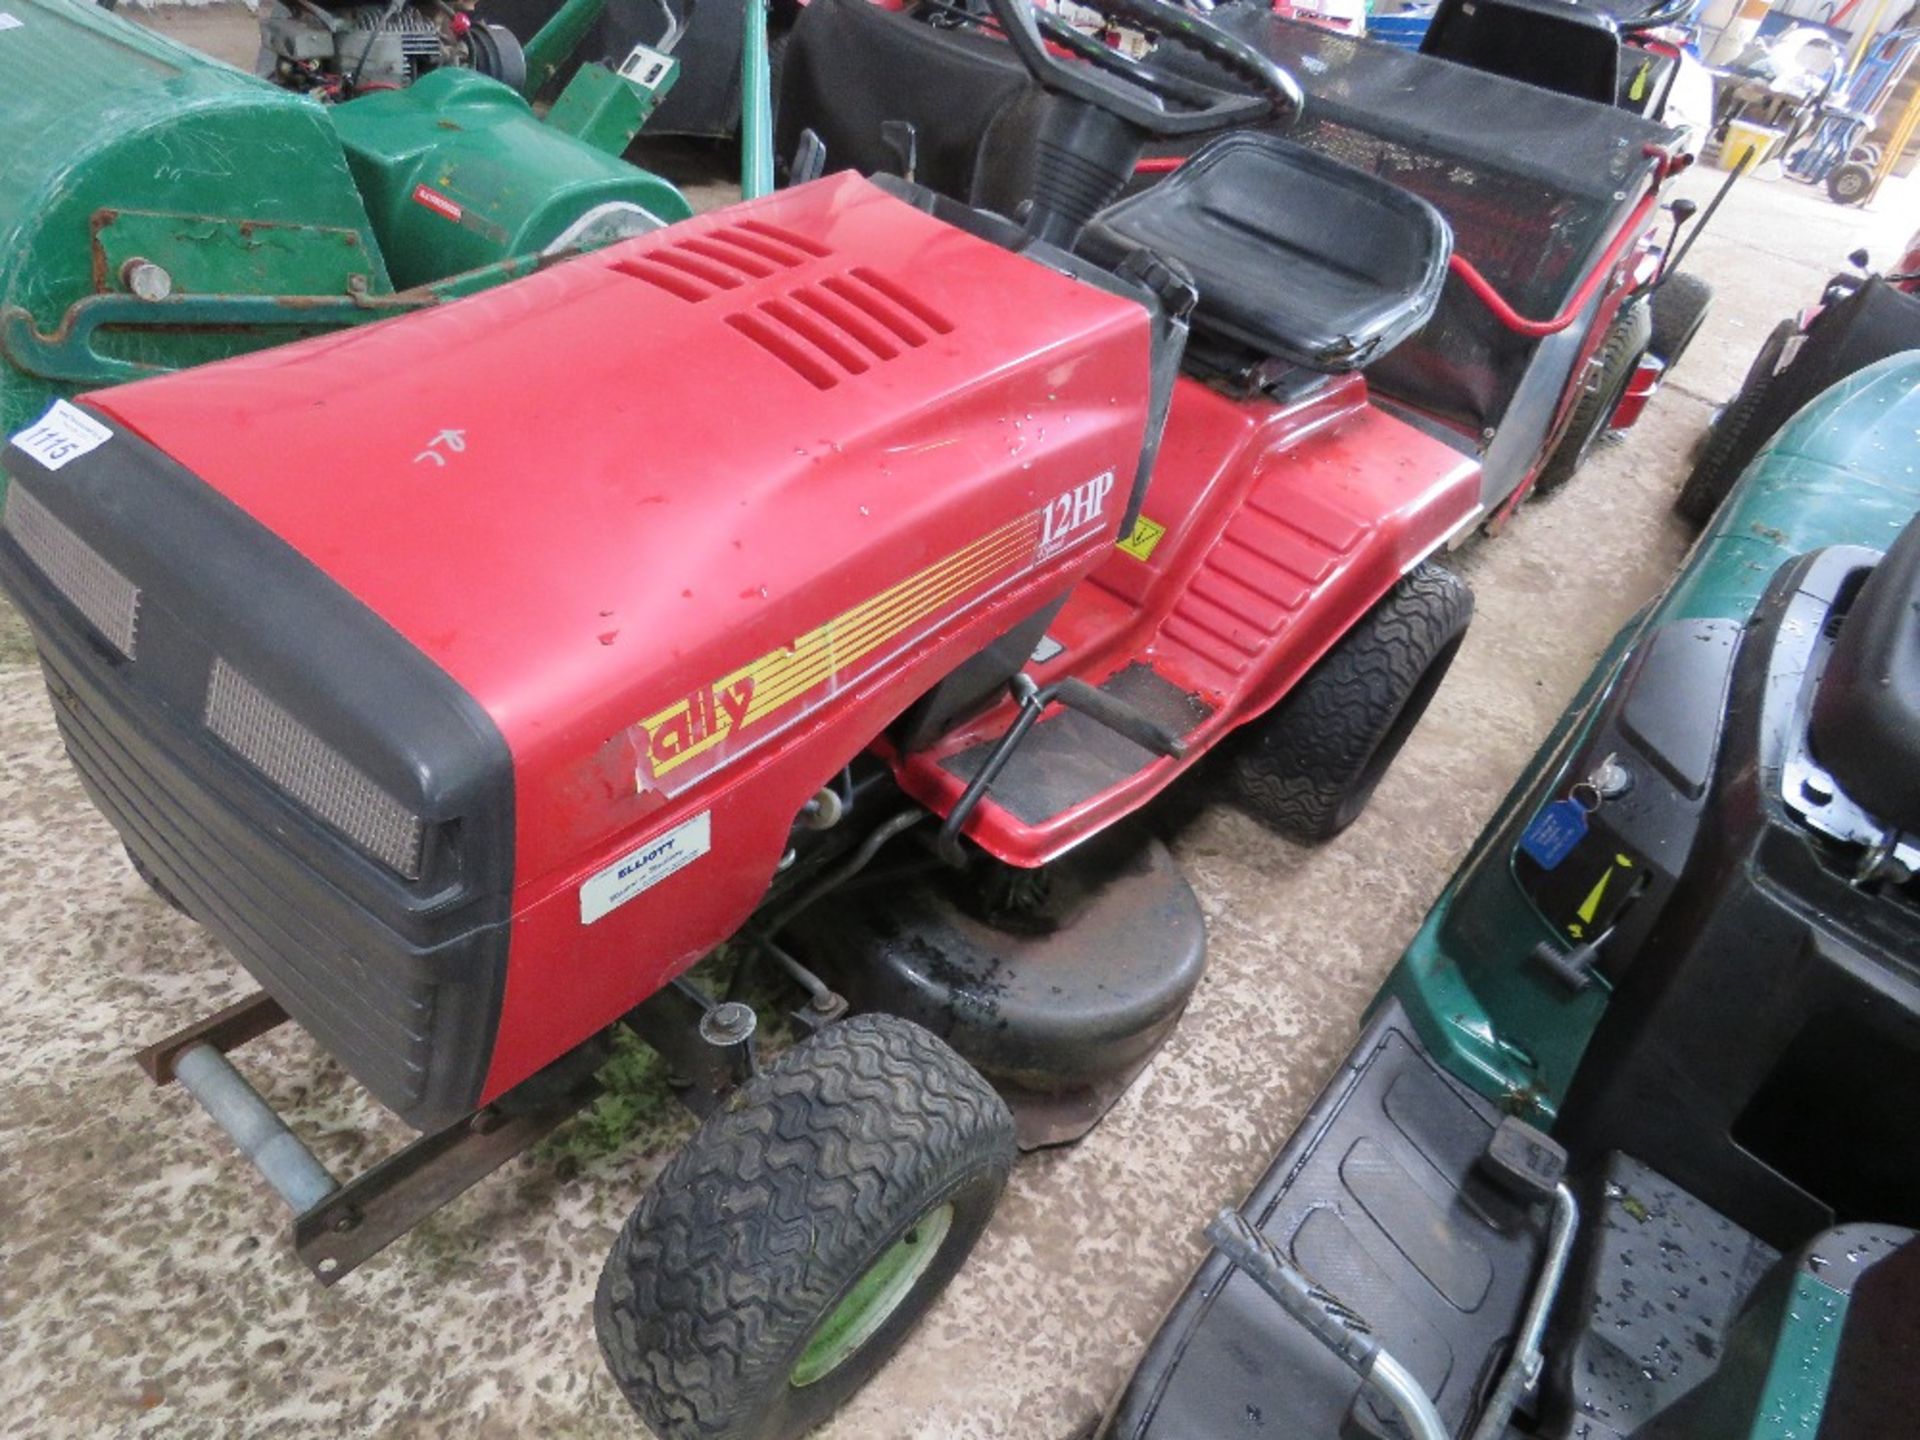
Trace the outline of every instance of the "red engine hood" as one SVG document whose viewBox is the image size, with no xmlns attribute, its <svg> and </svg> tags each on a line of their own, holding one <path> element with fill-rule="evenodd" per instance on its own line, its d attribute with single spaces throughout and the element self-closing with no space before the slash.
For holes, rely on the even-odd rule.
<svg viewBox="0 0 1920 1440">
<path fill-rule="evenodd" d="M 632 780 L 635 756 L 607 753 L 614 739 L 697 698 L 681 722 L 697 731 L 726 678 L 795 645 L 823 623 L 887 598 L 1109 471 L 1122 501 L 1143 433 L 1149 344 L 1144 310 L 946 225 L 852 176 L 839 176 L 676 226 L 434 311 L 88 397 L 211 484 L 432 657 L 491 713 L 513 750 L 520 787 L 578 784 L 580 755 L 602 754 L 606 791 L 522 834 L 522 880 L 592 863 L 583 848 L 669 802 L 674 786 L 611 815 L 604 803 Z M 1120 505 L 1102 517 L 1110 538 Z"/>
</svg>

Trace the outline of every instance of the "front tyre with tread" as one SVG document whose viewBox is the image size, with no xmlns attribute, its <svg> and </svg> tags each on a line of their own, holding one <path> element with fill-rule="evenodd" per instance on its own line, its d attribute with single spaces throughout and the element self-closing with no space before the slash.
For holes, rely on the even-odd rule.
<svg viewBox="0 0 1920 1440">
<path fill-rule="evenodd" d="M 1698 529 L 1707 526 L 1766 437 L 1757 433 L 1761 411 L 1788 347 L 1800 332 L 1796 321 L 1781 321 L 1763 342 L 1739 390 L 1712 421 L 1699 454 L 1673 505 L 1677 515 Z"/>
<path fill-rule="evenodd" d="M 842 1021 L 780 1055 L 734 1092 L 671 1161 L 625 1224 L 605 1264 L 595 1300 L 596 1328 L 607 1363 L 626 1397 L 661 1440 L 793 1440 L 824 1420 L 881 1366 L 960 1267 L 992 1215 L 1016 1153 L 1014 1121 L 1003 1101 L 968 1063 L 928 1031 L 897 1016 L 869 1015 Z"/>
<path fill-rule="evenodd" d="M 1427 561 L 1409 573 L 1319 661 L 1313 670 L 1269 713 L 1249 723 L 1232 756 L 1230 772 L 1236 799 L 1254 818 L 1285 837 L 1304 844 L 1327 840 L 1355 821 L 1435 693 L 1456 654 L 1472 616 L 1473 596 L 1465 582 L 1443 567 Z"/>
</svg>

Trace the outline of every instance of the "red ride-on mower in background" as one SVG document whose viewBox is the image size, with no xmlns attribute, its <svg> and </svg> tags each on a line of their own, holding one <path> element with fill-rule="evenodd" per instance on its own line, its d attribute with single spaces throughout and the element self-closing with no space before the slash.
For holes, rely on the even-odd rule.
<svg viewBox="0 0 1920 1440">
<path fill-rule="evenodd" d="M 1697 208 L 1676 200 L 1671 225 L 1661 222 L 1658 195 L 1664 181 L 1688 162 L 1688 134 L 1593 97 L 1614 94 L 1624 50 L 1616 28 L 1582 7 L 1545 0 L 1483 0 L 1445 6 L 1445 54 L 1415 54 L 1276 17 L 1262 0 L 1235 0 L 1209 12 L 1209 22 L 1299 77 L 1308 101 L 1299 124 L 1264 121 L 1262 127 L 1426 199 L 1450 224 L 1455 244 L 1437 313 L 1411 340 L 1366 367 L 1370 392 L 1480 463 L 1488 527 L 1496 531 L 1526 495 L 1565 485 L 1604 433 L 1629 427 L 1700 328 L 1711 287 L 1668 263 L 1678 233 Z M 1059 101 L 1031 78 L 997 28 L 945 0 L 923 0 L 898 13 L 864 0 L 810 0 L 786 37 L 776 85 L 776 146 L 801 178 L 821 167 L 895 172 L 982 209 L 1016 215 L 1030 189 L 1041 135 Z M 1160 44 L 1142 62 L 1161 84 L 1245 85 L 1186 51 Z M 1156 139 L 1129 186 L 1152 187 L 1215 137 L 1203 132 Z M 1126 63 L 1044 11 L 1038 20 L 1053 44 L 1095 66 Z"/>
<path fill-rule="evenodd" d="M 1298 112 L 1301 93 L 1282 67 L 1204 20 L 1152 0 L 1100 4 L 1237 77 L 1242 90 L 1056 56 L 1025 0 L 995 0 L 1014 53 L 1052 97 L 1021 224 L 896 179 L 827 178 L 584 257 L 450 307 L 57 405 L 9 445 L 0 579 L 31 623 L 69 755 L 154 890 L 214 931 L 265 991 L 148 1049 L 149 1072 L 187 1087 L 294 1209 L 296 1251 L 329 1284 L 586 1103 L 616 1026 L 656 1047 L 703 1124 L 632 1212 L 603 1270 L 595 1323 L 623 1393 L 666 1440 L 794 1437 L 835 1409 L 898 1345 L 984 1229 L 1018 1147 L 1070 1140 L 1094 1124 L 1175 1025 L 1205 960 L 1201 910 L 1164 848 L 1124 822 L 1218 747 L 1240 802 L 1284 833 L 1313 840 L 1354 819 L 1461 642 L 1471 597 L 1431 556 L 1514 490 L 1565 430 L 1569 372 L 1599 340 L 1568 336 L 1544 385 L 1516 351 L 1461 365 L 1431 323 L 1448 273 L 1449 227 L 1428 201 L 1316 148 L 1250 129 L 1215 139 L 1154 189 L 1112 205 L 1150 141 Z M 290 1016 L 424 1138 L 342 1185 L 275 1115 L 226 1054 Z M 1590 207 L 1555 210 L 1561 245 L 1594 244 L 1570 311 L 1610 320 L 1668 158 L 1645 126 L 1615 156 L 1628 223 L 1596 238 Z M 685 978 L 720 949 L 798 983 L 797 1044 L 762 1062 L 753 1008 Z M 1446 413 L 1375 398 L 1368 376 L 1405 355 L 1433 393 L 1512 397 L 1510 425 L 1482 444 Z M 1353 106 L 1312 135 L 1361 135 Z M 341 455 L 319 486 L 301 456 Z M 1487 467 L 1521 445 L 1495 495 Z"/>
</svg>

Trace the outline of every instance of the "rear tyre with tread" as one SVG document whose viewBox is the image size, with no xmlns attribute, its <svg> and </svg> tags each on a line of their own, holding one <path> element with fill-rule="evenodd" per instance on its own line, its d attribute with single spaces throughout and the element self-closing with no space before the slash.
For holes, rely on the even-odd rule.
<svg viewBox="0 0 1920 1440">
<path fill-rule="evenodd" d="M 1473 611 L 1472 591 L 1453 573 L 1429 561 L 1410 572 L 1360 621 L 1270 713 L 1248 724 L 1231 758 L 1231 780 L 1238 803 L 1260 822 L 1288 839 L 1310 844 L 1331 838 L 1356 820 L 1442 681 L 1463 639 Z"/>
<path fill-rule="evenodd" d="M 1713 298 L 1713 286 L 1693 272 L 1680 272 L 1667 277 L 1653 293 L 1651 300 L 1651 336 L 1647 350 L 1662 361 L 1668 374 L 1676 367 L 1702 326 Z"/>
<path fill-rule="evenodd" d="M 676 1155 L 626 1222 L 604 1266 L 595 1301 L 596 1328 L 605 1359 L 627 1399 L 661 1440 L 792 1440 L 827 1418 L 885 1361 L 963 1263 L 994 1210 L 1016 1153 L 1014 1122 L 1004 1103 L 977 1071 L 927 1030 L 896 1016 L 868 1015 L 842 1021 L 777 1057 L 731 1095 Z"/>
<path fill-rule="evenodd" d="M 1590 454 L 1625 394 L 1642 357 L 1649 349 L 1654 330 L 1648 303 L 1637 300 L 1628 302 L 1615 319 L 1593 362 L 1597 372 L 1578 398 L 1568 425 L 1543 467 L 1533 489 L 1541 497 L 1553 493 L 1570 481 Z"/>
<path fill-rule="evenodd" d="M 1676 498 L 1674 508 L 1678 516 L 1701 529 L 1710 522 L 1762 440 L 1752 432 L 1787 346 L 1799 332 L 1795 321 L 1782 321 L 1774 328 L 1758 352 L 1739 390 L 1711 423 L 1702 450 Z"/>
</svg>

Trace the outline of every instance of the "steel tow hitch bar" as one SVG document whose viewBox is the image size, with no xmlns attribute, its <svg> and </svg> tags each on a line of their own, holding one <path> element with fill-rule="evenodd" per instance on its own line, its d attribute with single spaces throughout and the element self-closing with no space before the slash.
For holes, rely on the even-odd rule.
<svg viewBox="0 0 1920 1440">
<path fill-rule="evenodd" d="M 330 1286 L 597 1099 L 604 1092 L 594 1074 L 606 1054 L 592 1042 L 517 1089 L 436 1132 L 423 1135 L 345 1182 L 338 1179 L 229 1059 L 229 1052 L 287 1023 L 290 1016 L 270 995 L 259 991 L 139 1051 L 134 1058 L 157 1086 L 178 1082 L 222 1129 L 293 1213 L 293 1250 L 322 1284 Z M 705 1115 L 755 1070 L 754 1012 L 743 1003 L 717 1002 L 682 977 L 662 988 L 620 1021 L 667 1061 L 678 1097 L 695 1115 Z"/>
<path fill-rule="evenodd" d="M 446 1129 L 421 1137 L 342 1184 L 229 1059 L 227 1052 L 286 1023 L 288 1015 L 272 997 L 260 991 L 140 1051 L 135 1057 L 157 1086 L 178 1081 L 225 1132 L 292 1211 L 294 1251 L 324 1286 L 336 1283 L 413 1226 L 534 1143 L 592 1099 L 599 1087 L 586 1085 L 543 1105 L 483 1108 Z"/>
</svg>

